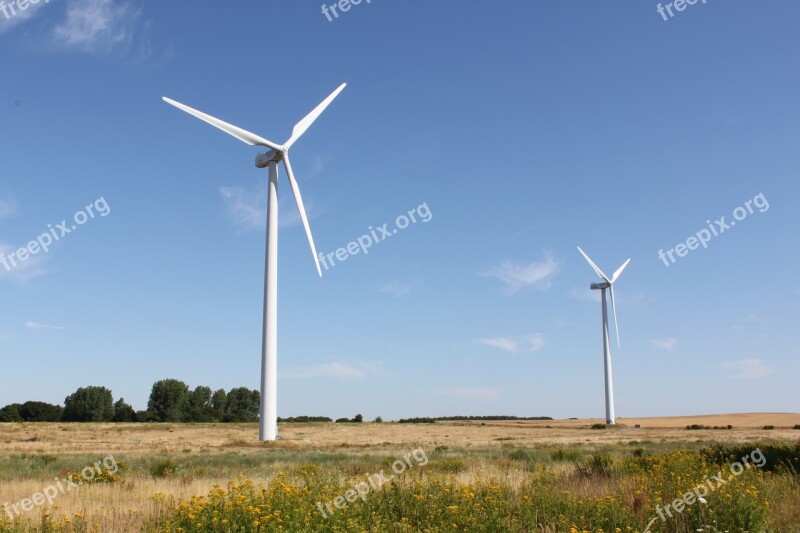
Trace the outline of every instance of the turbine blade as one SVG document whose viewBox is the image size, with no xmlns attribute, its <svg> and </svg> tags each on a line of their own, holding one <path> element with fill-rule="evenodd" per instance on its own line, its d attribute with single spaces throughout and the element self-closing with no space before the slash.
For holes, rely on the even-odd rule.
<svg viewBox="0 0 800 533">
<path fill-rule="evenodd" d="M 322 273 L 318 256 L 316 250 L 306 213 L 298 185 L 294 176 L 289 159 L 287 154 L 283 159 L 290 185 L 292 189 L 305 230 L 318 272 L 319 276 L 322 277 Z"/>
<path fill-rule="evenodd" d="M 250 145 L 258 145 L 267 147 L 275 150 L 282 151 L 282 147 L 272 142 L 257 135 L 197 110 L 166 97 L 161 97 L 164 101 L 198 118 L 240 140 Z"/>
<path fill-rule="evenodd" d="M 580 252 L 590 265 L 600 278 L 609 283 L 612 283 L 609 279 L 589 257 L 580 247 L 577 247 Z"/>
<path fill-rule="evenodd" d="M 614 318 L 616 333 L 617 338 L 618 342 L 618 347 L 622 346 L 621 345 L 619 331 L 617 316 L 616 309 L 614 294 L 613 285 L 610 285 L 609 288 L 612 307 Z"/>
<path fill-rule="evenodd" d="M 285 144 L 287 150 L 302 136 L 313 123 L 347 85 L 343 83 L 303 119 L 295 125 L 291 137 Z"/>
<path fill-rule="evenodd" d="M 613 284 L 619 277 L 628 265 L 630 263 L 631 259 L 630 258 L 616 271 L 615 271 L 611 279 L 611 283 Z"/>
</svg>

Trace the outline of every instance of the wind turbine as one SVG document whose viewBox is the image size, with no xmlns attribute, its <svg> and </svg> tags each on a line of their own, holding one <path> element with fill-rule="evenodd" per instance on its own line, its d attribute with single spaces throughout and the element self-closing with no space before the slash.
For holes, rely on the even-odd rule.
<svg viewBox="0 0 800 533">
<path fill-rule="evenodd" d="M 269 441 L 277 439 L 277 284 L 278 262 L 278 163 L 283 162 L 307 237 L 319 276 L 323 276 L 298 185 L 294 176 L 288 154 L 290 148 L 307 130 L 319 116 L 347 85 L 342 84 L 304 118 L 294 126 L 291 136 L 283 145 L 278 144 L 163 96 L 164 101 L 212 125 L 247 144 L 267 147 L 269 151 L 258 154 L 255 162 L 256 168 L 268 168 L 268 212 L 266 226 L 266 243 L 262 349 L 261 400 L 260 406 L 259 441 Z"/>
<path fill-rule="evenodd" d="M 630 257 L 616 270 L 611 278 L 605 275 L 584 251 L 579 247 L 577 248 L 597 274 L 604 281 L 601 283 L 593 283 L 589 286 L 593 290 L 601 290 L 604 358 L 605 384 L 606 423 L 610 425 L 615 424 L 615 415 L 611 353 L 608 329 L 608 318 L 606 296 L 606 290 L 609 291 L 614 317 L 617 339 L 619 348 L 620 344 L 619 332 L 613 288 L 613 285 L 631 261 Z"/>
</svg>

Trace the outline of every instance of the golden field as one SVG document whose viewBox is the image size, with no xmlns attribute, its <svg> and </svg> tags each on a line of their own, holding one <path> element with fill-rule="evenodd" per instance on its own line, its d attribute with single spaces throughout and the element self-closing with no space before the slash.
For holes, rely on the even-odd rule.
<svg viewBox="0 0 800 533">
<path fill-rule="evenodd" d="M 0 424 L 0 505 L 30 497 L 54 481 L 110 455 L 124 466 L 118 482 L 86 485 L 58 496 L 51 505 L 40 506 L 11 520 L 0 518 L 0 531 L 52 530 L 95 531 L 272 531 L 425 530 L 418 525 L 427 519 L 430 531 L 477 530 L 496 519 L 508 531 L 525 531 L 532 518 L 525 512 L 540 495 L 558 487 L 567 499 L 535 503 L 560 509 L 557 513 L 584 516 L 585 523 L 560 525 L 556 517 L 539 528 L 544 531 L 598 531 L 591 523 L 625 523 L 619 531 L 641 531 L 654 511 L 649 502 L 666 490 L 665 480 L 645 480 L 630 464 L 648 458 L 647 472 L 662 471 L 677 488 L 691 489 L 695 481 L 674 477 L 673 466 L 687 460 L 686 470 L 701 476 L 706 461 L 680 455 L 717 444 L 743 446 L 765 443 L 797 445 L 800 441 L 800 414 L 771 414 L 767 413 L 661 418 L 620 419 L 618 428 L 590 429 L 602 420 L 584 420 L 351 424 L 282 424 L 279 442 L 258 443 L 256 424 Z M 800 532 L 800 497 L 795 476 L 747 472 L 749 486 L 742 485 L 742 493 L 725 496 L 737 504 L 729 512 L 769 514 L 764 531 Z M 398 477 L 391 487 L 326 519 L 309 506 L 325 495 L 333 497 L 356 480 L 385 468 L 415 448 L 426 452 L 429 462 Z M 256 519 L 221 524 L 234 495 Z M 498 517 L 477 513 L 461 500 L 472 494 L 483 514 L 494 508 Z M 518 526 L 502 521 L 501 514 L 519 511 Z M 683 531 L 677 522 L 673 528 L 656 522 L 650 531 Z M 418 516 L 418 523 L 404 523 L 398 512 Z M 686 430 L 692 424 L 733 429 Z M 444 514 L 453 513 L 452 522 L 439 522 Z M 390 495 L 397 509 L 384 507 Z M 592 464 L 603 471 L 594 476 Z M 369 509 L 375 516 L 361 516 Z"/>
</svg>

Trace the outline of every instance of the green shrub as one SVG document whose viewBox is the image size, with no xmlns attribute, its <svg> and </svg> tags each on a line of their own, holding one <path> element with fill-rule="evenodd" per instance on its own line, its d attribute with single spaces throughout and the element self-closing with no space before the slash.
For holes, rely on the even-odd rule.
<svg viewBox="0 0 800 533">
<path fill-rule="evenodd" d="M 179 469 L 179 465 L 173 461 L 167 459 L 163 460 L 160 460 L 150 465 L 149 470 L 150 475 L 155 478 L 163 478 L 170 477 L 176 474 Z"/>
<path fill-rule="evenodd" d="M 566 451 L 559 449 L 550 454 L 551 460 L 557 462 L 576 462 L 580 460 L 582 456 L 579 452 L 575 451 Z"/>
<path fill-rule="evenodd" d="M 599 453 L 591 456 L 588 461 L 582 461 L 577 464 L 577 471 L 580 476 L 585 477 L 594 477 L 601 476 L 605 477 L 611 475 L 613 467 L 613 460 L 611 456 L 607 454 Z"/>
<path fill-rule="evenodd" d="M 435 418 L 425 417 L 417 417 L 415 418 L 401 419 L 398 421 L 399 423 L 420 424 L 432 424 L 436 422 Z"/>
</svg>

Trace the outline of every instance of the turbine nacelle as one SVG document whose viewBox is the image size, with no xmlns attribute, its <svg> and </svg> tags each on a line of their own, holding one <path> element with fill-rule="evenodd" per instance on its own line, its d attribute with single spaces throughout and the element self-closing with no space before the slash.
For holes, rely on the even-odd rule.
<svg viewBox="0 0 800 533">
<path fill-rule="evenodd" d="M 271 151 L 264 152 L 257 155 L 255 162 L 255 166 L 258 168 L 267 168 L 271 162 L 279 163 L 285 157 L 286 151 L 269 150 Z"/>
<path fill-rule="evenodd" d="M 611 285 L 611 284 L 607 282 L 602 282 L 600 283 L 591 283 L 590 285 L 590 289 L 593 290 L 597 290 L 606 289 L 612 286 Z"/>
</svg>

